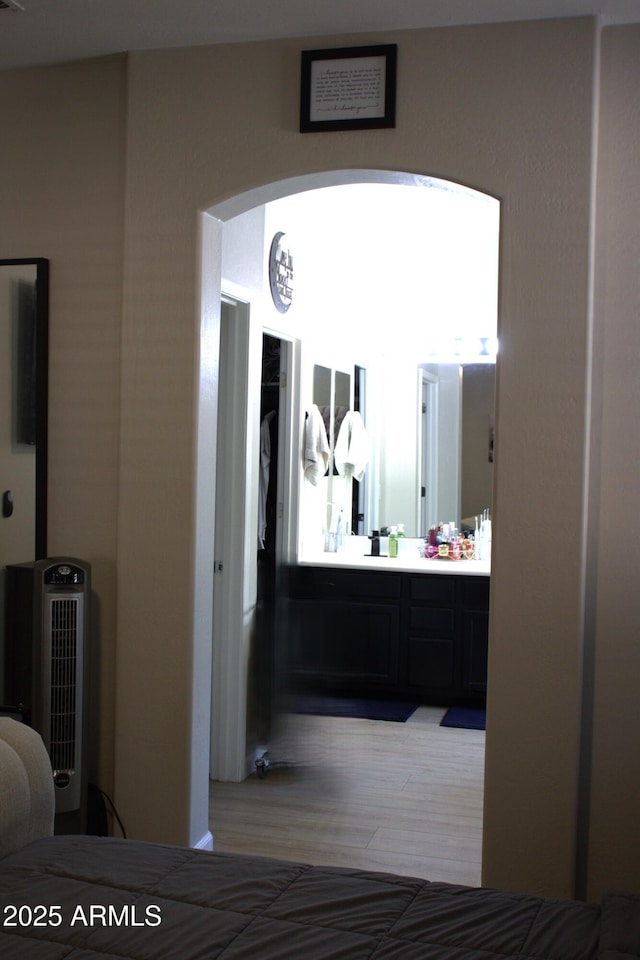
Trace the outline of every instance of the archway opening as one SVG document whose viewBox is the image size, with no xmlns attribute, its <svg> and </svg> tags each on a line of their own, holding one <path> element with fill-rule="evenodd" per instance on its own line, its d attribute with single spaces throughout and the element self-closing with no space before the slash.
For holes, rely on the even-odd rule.
<svg viewBox="0 0 640 960">
<path fill-rule="evenodd" d="M 302 267 L 302 306 L 298 300 L 280 323 L 273 311 L 261 326 L 303 341 L 296 420 L 292 435 L 300 437 L 300 417 L 306 408 L 314 361 L 328 361 L 328 352 L 320 347 L 321 341 L 337 337 L 336 329 L 327 319 L 331 308 L 339 327 L 347 315 L 360 340 L 343 347 L 344 365 L 372 368 L 373 358 L 364 347 L 385 340 L 384 328 L 395 331 L 382 347 L 389 364 L 390 344 L 400 349 L 392 365 L 412 366 L 411 392 L 417 394 L 423 383 L 417 372 L 445 362 L 460 366 L 466 361 L 487 362 L 487 342 L 495 338 L 497 315 L 497 265 L 499 201 L 446 181 L 395 172 L 355 170 L 329 172 L 282 181 L 253 190 L 212 207 L 207 213 L 217 222 L 212 235 L 216 249 L 203 249 L 203 279 L 213 283 L 205 300 L 219 298 L 226 280 L 237 281 L 226 245 L 229 234 L 241 235 L 243 218 L 249 215 L 251 231 L 262 230 L 262 243 L 250 245 L 265 268 L 265 250 L 280 217 L 290 224 L 294 238 L 299 238 L 310 216 L 307 201 L 325 203 L 333 188 L 363 190 L 371 186 L 405 188 L 395 196 L 410 194 L 411 212 L 404 211 L 403 226 L 390 222 L 383 204 L 368 197 L 363 208 L 369 214 L 360 237 L 374 238 L 374 247 L 353 239 L 353 217 L 343 208 L 342 219 L 334 213 L 331 239 L 313 217 L 313 244 L 306 238 L 306 269 Z M 434 211 L 465 199 L 492 212 L 493 232 L 483 247 L 478 237 L 468 240 L 472 231 L 460 232 L 459 216 L 433 217 Z M 370 499 L 376 506 L 369 516 L 388 521 L 385 510 L 405 511 L 401 495 L 384 499 L 378 493 Z M 257 268 L 252 295 L 263 316 L 272 309 L 261 268 Z M 416 453 L 409 465 L 397 462 L 395 473 L 415 488 L 420 455 Z M 295 518 L 296 536 L 290 541 L 298 552 L 303 548 L 301 530 L 305 526 L 303 480 L 301 475 L 300 514 Z M 371 486 L 381 483 L 381 464 L 388 467 L 393 460 L 378 443 Z M 414 496 L 406 510 L 416 516 L 410 531 L 416 538 L 422 535 L 419 497 Z M 375 417 L 383 407 L 384 393 L 395 392 L 387 369 L 384 390 L 369 408 Z M 487 275 L 481 263 L 491 247 L 493 271 L 486 290 L 480 278 Z M 472 346 L 474 310 L 485 314 L 477 332 L 478 347 Z M 419 408 L 416 402 L 411 411 L 409 434 L 416 435 Z M 234 728 L 234 716 L 217 716 L 214 723 L 229 730 Z M 430 197 L 432 220 L 426 219 L 417 198 Z M 380 262 L 372 263 L 375 243 L 387 264 L 387 274 L 381 273 Z M 438 296 L 429 298 L 425 293 L 428 276 L 438 283 Z M 454 283 L 455 270 L 443 273 L 443 264 L 453 264 L 451 249 L 457 259 L 459 283 Z M 254 214 L 259 209 L 265 213 L 257 226 Z M 295 551 L 282 559 L 288 562 L 297 560 Z M 253 744 L 247 744 L 246 755 L 251 760 Z M 394 433 L 392 425 L 386 427 L 387 438 Z M 224 643 L 226 638 L 214 637 L 214 643 Z M 437 314 L 439 325 L 428 323 Z M 367 268 L 370 280 L 362 281 Z"/>
</svg>

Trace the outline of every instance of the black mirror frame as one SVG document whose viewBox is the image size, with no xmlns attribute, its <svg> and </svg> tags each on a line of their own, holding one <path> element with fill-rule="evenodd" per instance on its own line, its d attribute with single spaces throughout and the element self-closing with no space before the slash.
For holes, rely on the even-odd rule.
<svg viewBox="0 0 640 960">
<path fill-rule="evenodd" d="M 35 265 L 36 269 L 36 462 L 35 493 L 35 530 L 34 559 L 38 560 L 47 556 L 47 538 L 48 434 L 49 302 L 49 260 L 45 258 L 21 258 L 17 259 L 0 259 L 0 265 Z"/>
</svg>

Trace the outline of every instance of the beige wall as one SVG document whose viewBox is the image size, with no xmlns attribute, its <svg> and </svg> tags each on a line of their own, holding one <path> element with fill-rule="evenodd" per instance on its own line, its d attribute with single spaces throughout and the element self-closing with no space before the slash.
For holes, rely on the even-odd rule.
<svg viewBox="0 0 640 960">
<path fill-rule="evenodd" d="M 183 839 L 188 806 L 185 748 L 192 732 L 176 720 L 186 715 L 192 681 L 183 652 L 202 612 L 190 619 L 188 581 L 176 582 L 175 570 L 190 570 L 190 437 L 187 431 L 194 387 L 191 376 L 196 338 L 195 211 L 262 183 L 328 168 L 383 168 L 444 175 L 495 194 L 503 200 L 502 365 L 498 378 L 499 393 L 494 606 L 492 626 L 485 874 L 488 882 L 567 893 L 573 888 L 580 647 L 580 535 L 587 314 L 593 22 L 582 22 L 399 33 L 400 57 L 398 126 L 394 131 L 302 136 L 297 131 L 299 41 L 145 54 L 130 57 L 123 407 L 133 415 L 123 427 L 119 573 L 119 726 L 117 791 L 135 833 Z M 160 752 L 175 760 L 176 789 L 148 809 L 137 800 L 139 781 L 157 783 Z M 551 510 L 566 551 L 540 566 L 542 529 L 534 521 Z M 144 669 L 150 676 L 147 723 L 136 707 L 137 678 Z M 152 558 L 154 575 L 140 578 L 140 567 Z M 523 534 L 532 550 L 521 557 Z"/>
<path fill-rule="evenodd" d="M 640 542 L 636 534 L 640 433 L 637 427 L 640 393 L 638 362 L 640 355 L 640 256 L 638 160 L 640 156 L 640 26 L 605 30 L 603 45 L 596 246 L 595 337 L 597 363 L 594 381 L 595 432 L 592 504 L 588 535 L 593 549 L 592 578 L 587 620 L 587 694 L 591 693 L 592 668 L 595 672 L 593 699 L 593 749 L 590 809 L 584 811 L 589 827 L 589 896 L 594 896 L 613 879 L 623 888 L 638 888 L 638 810 L 640 791 L 640 704 L 636 682 L 640 676 L 640 598 L 635 575 L 640 566 Z"/>
<path fill-rule="evenodd" d="M 325 46 L 382 40 L 399 44 L 398 115 L 395 130 L 303 135 L 297 133 L 299 52 L 311 44 L 296 40 L 137 54 L 118 60 L 0 75 L 3 119 L 21 133 L 0 159 L 0 200 L 11 227 L 0 240 L 2 256 L 50 256 L 52 275 L 52 333 L 50 547 L 91 560 L 102 628 L 102 771 L 108 783 L 115 747 L 115 800 L 132 836 L 195 843 L 206 831 L 208 688 L 211 619 L 212 451 L 215 447 L 216 343 L 221 227 L 209 217 L 202 225 L 213 252 L 205 267 L 204 323 L 199 319 L 199 211 L 262 184 L 323 170 L 380 169 L 446 177 L 494 194 L 502 200 L 501 355 L 498 371 L 497 448 L 483 881 L 489 884 L 560 895 L 573 894 L 578 801 L 585 542 L 582 509 L 589 329 L 592 97 L 595 60 L 596 22 L 577 20 L 330 38 Z M 620 861 L 603 867 L 594 886 L 616 882 Z M 630 417 L 617 382 L 611 382 L 623 422 Z M 604 658 L 601 668 L 612 686 L 617 667 Z M 113 663 L 116 671 L 115 724 L 110 709 Z M 597 821 L 606 843 L 605 797 Z M 624 858 L 637 863 L 639 851 L 628 842 Z M 621 37 L 637 51 L 637 37 L 623 29 Z M 609 580 L 598 571 L 604 604 Z M 619 758 L 627 766 L 637 763 L 635 752 Z M 31 109 L 28 121 L 20 119 L 19 107 Z M 626 464 L 620 445 L 610 452 Z M 550 534 L 563 549 L 549 550 Z"/>
<path fill-rule="evenodd" d="M 100 725 L 91 735 L 99 740 L 99 756 L 91 770 L 108 791 L 112 787 L 114 702 L 116 528 L 118 489 L 119 381 L 123 243 L 125 61 L 118 59 L 41 70 L 15 71 L 1 73 L 3 141 L 0 184 L 1 233 L 0 257 L 50 258 L 50 359 L 48 555 L 72 555 L 89 561 L 93 568 L 95 589 L 93 646 L 100 673 L 91 699 L 99 709 Z"/>
</svg>

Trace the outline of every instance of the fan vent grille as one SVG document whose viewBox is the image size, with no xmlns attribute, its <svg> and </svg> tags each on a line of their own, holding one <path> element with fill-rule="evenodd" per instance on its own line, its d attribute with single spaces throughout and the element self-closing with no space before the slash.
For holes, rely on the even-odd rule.
<svg viewBox="0 0 640 960">
<path fill-rule="evenodd" d="M 78 681 L 79 603 L 78 598 L 52 598 L 50 611 L 51 621 L 51 662 L 50 755 L 53 771 L 75 771 L 76 758 L 77 685 Z"/>
</svg>

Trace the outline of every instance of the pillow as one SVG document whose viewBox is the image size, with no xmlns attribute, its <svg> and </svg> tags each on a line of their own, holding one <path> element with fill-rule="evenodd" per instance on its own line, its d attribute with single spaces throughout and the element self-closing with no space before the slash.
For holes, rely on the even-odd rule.
<svg viewBox="0 0 640 960">
<path fill-rule="evenodd" d="M 42 740 L 38 733 L 30 727 L 9 717 L 0 717 L 0 856 L 4 856 L 35 840 L 53 834 L 55 803 L 54 789 L 50 761 Z"/>
</svg>

